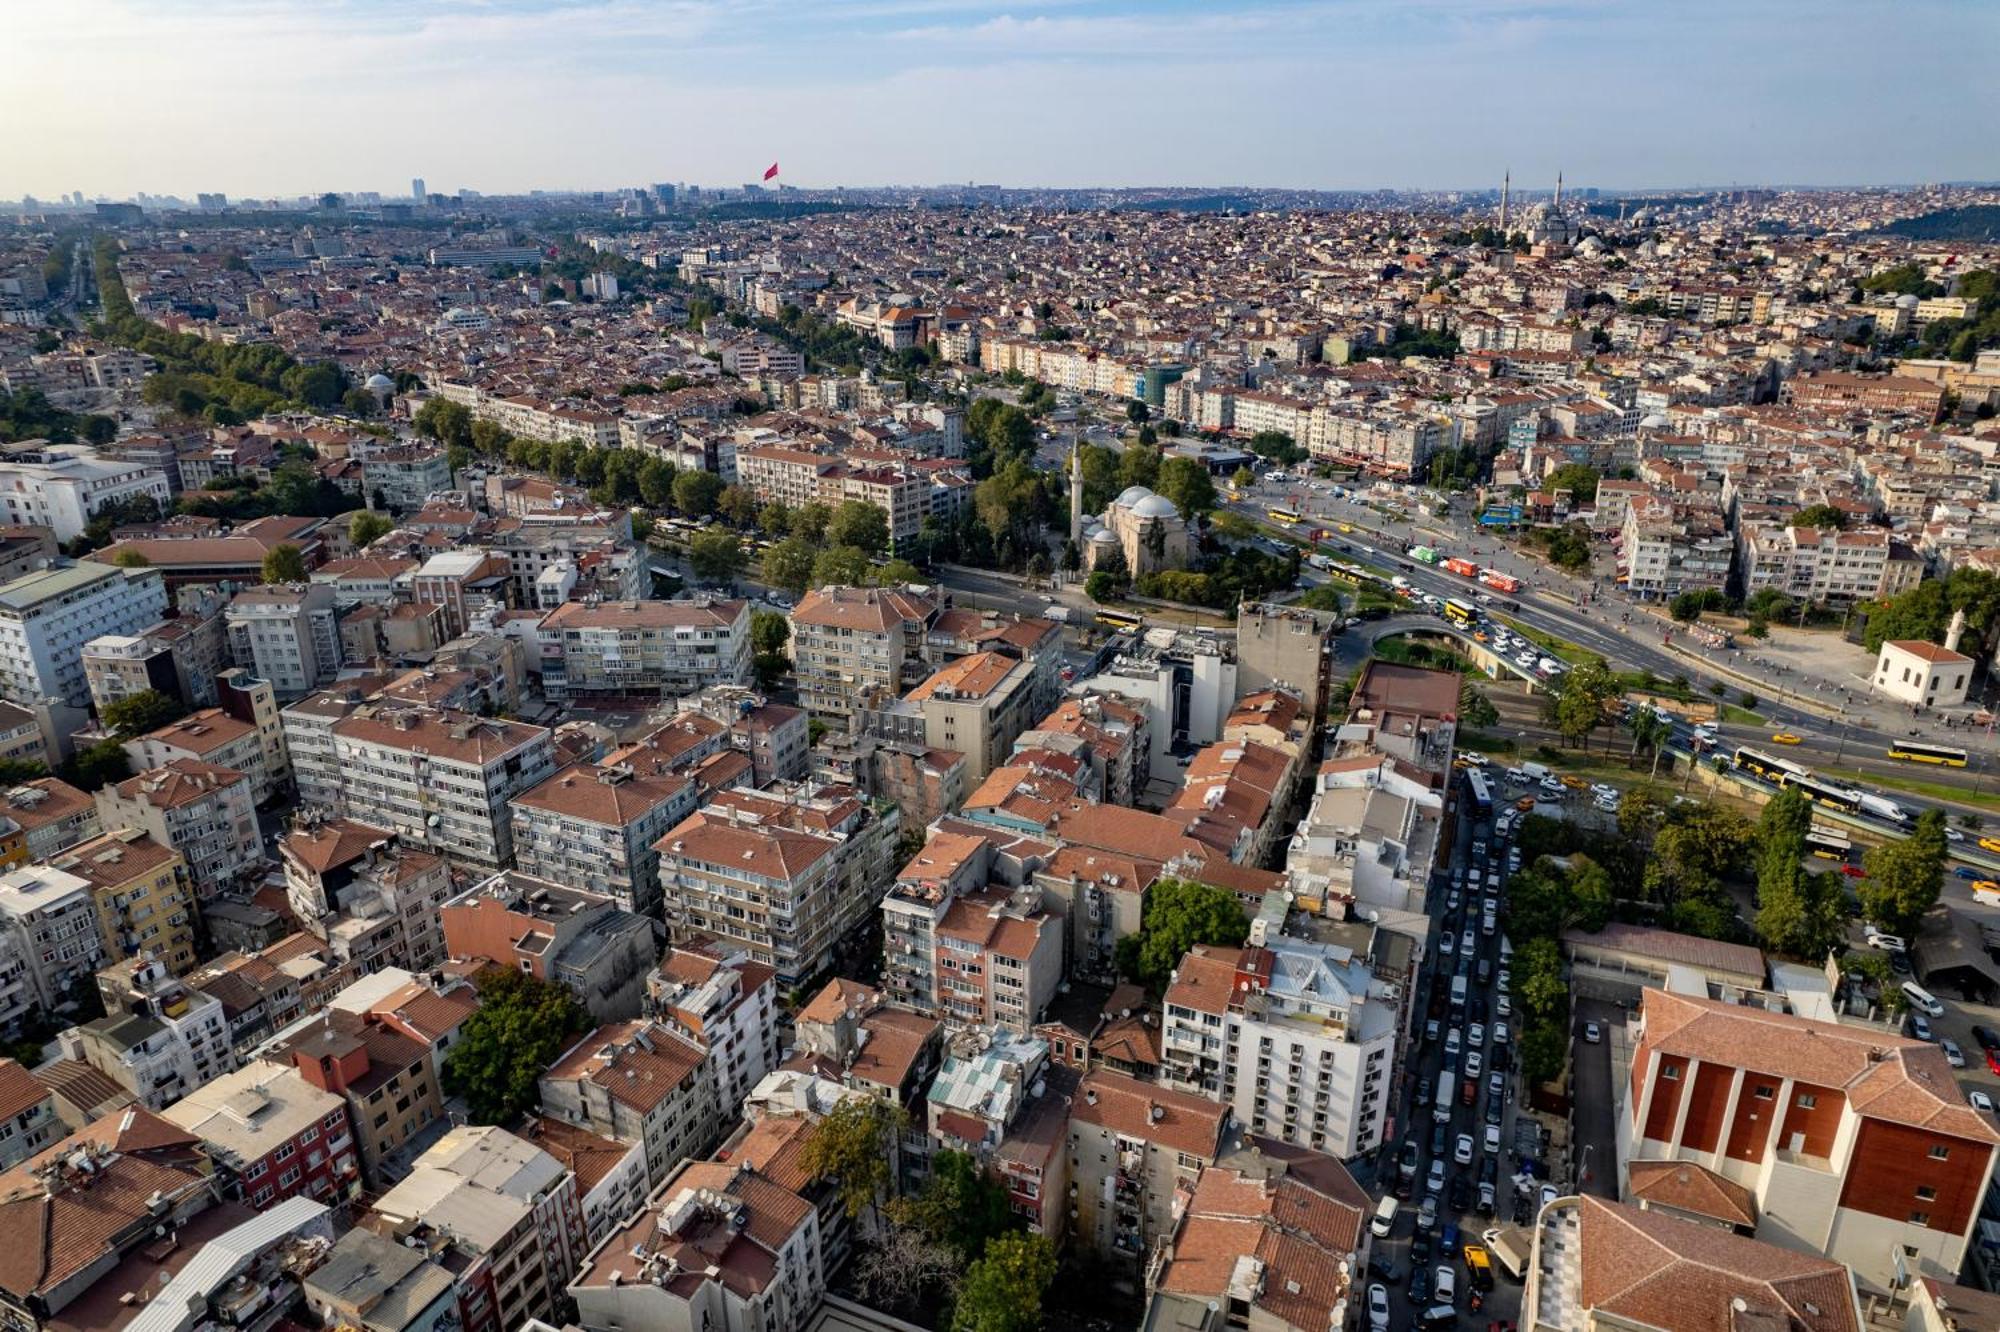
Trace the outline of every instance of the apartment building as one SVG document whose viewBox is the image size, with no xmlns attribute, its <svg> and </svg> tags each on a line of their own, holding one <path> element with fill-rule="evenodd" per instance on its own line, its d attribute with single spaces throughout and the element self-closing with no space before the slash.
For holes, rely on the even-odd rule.
<svg viewBox="0 0 2000 1332">
<path fill-rule="evenodd" d="M 351 1196 L 359 1188 L 359 1164 L 345 1100 L 308 1082 L 295 1068 L 257 1060 L 243 1068 L 217 1076 L 160 1110 L 161 1117 L 197 1137 L 217 1167 L 217 1181 L 227 1195 L 261 1211 L 292 1197 L 303 1196 L 330 1204 Z"/>
<path fill-rule="evenodd" d="M 860 695 L 870 690 L 898 695 L 928 673 L 907 664 L 922 661 L 926 635 L 945 607 L 944 592 L 900 588 L 868 589 L 828 587 L 808 591 L 791 613 L 792 654 L 801 702 L 814 717 L 850 729 Z"/>
<path fill-rule="evenodd" d="M 10 1028 L 31 1006 L 52 1014 L 70 1005 L 72 989 L 87 985 L 105 961 L 105 949 L 87 879 L 46 865 L 25 865 L 0 874 L 0 927 L 12 956 L 0 973 L 0 1016 Z"/>
<path fill-rule="evenodd" d="M 103 827 L 139 829 L 183 858 L 196 896 L 204 901 L 232 888 L 263 863 L 263 850 L 250 780 L 243 772 L 179 757 L 121 782 L 102 787 L 94 796 Z"/>
<path fill-rule="evenodd" d="M 26 574 L 0 586 L 0 698 L 29 707 L 51 697 L 80 708 L 91 703 L 89 684 L 81 662 L 82 647 L 105 634 L 132 634 L 158 621 L 166 608 L 166 587 L 157 569 L 128 569 L 86 562 Z"/>
<path fill-rule="evenodd" d="M 673 696 L 693 693 L 716 684 L 745 684 L 750 678 L 751 651 L 749 602 L 702 598 L 682 601 L 570 602 L 550 613 L 537 627 L 544 694 L 553 700 L 609 696 Z"/>
<path fill-rule="evenodd" d="M 969 1154 L 1006 1192 L 1008 1210 L 1038 1233 L 1057 1238 L 1063 1230 L 1068 1158 L 1065 1153 L 1066 1107 L 1075 1085 L 1075 1073 L 1050 1062 L 1050 1043 L 1038 1036 L 974 1027 L 959 1031 L 947 1040 L 946 1056 L 926 1096 L 925 1127 L 931 1153 L 948 1150 Z"/>
<path fill-rule="evenodd" d="M 451 489 L 451 475 L 446 449 L 439 445 L 424 443 L 369 444 L 356 450 L 353 455 L 360 464 L 362 484 L 372 503 L 393 513 L 404 513 L 421 508 L 431 494 Z"/>
<path fill-rule="evenodd" d="M 708 1150 L 735 1109 L 726 1111 L 716 1096 L 715 1058 L 692 1039 L 662 1021 L 638 1020 L 605 1025 L 583 1036 L 544 1073 L 539 1083 L 543 1115 L 624 1143 L 641 1145 L 649 1179 L 666 1179 L 677 1163 Z"/>
<path fill-rule="evenodd" d="M 1618 1168 L 1629 1178 L 1647 1161 L 1674 1161 L 1723 1181 L 1717 1193 L 1747 1192 L 1758 1238 L 1846 1263 L 1870 1289 L 1888 1289 L 1900 1269 L 1915 1275 L 1955 1278 L 1977 1229 L 2000 1135 L 1989 1118 L 1972 1109 L 1937 1046 L 1884 1032 L 1650 988 L 1644 993 L 1630 1082 L 1618 1087 Z"/>
<path fill-rule="evenodd" d="M 1142 1081 L 1101 1067 L 1085 1073 L 1071 1103 L 1068 1142 L 1075 1213 L 1070 1220 L 1072 1242 L 1087 1245 L 1102 1256 L 1137 1263 L 1175 1232 L 1177 1196 L 1193 1189 L 1204 1168 L 1213 1164 L 1222 1151 L 1230 1114 L 1228 1107 L 1204 1096 Z"/>
<path fill-rule="evenodd" d="M 1876 376 L 1839 372 L 1799 375 L 1785 382 L 1783 399 L 1801 408 L 1836 413 L 1854 412 L 1899 413 L 1917 417 L 1926 423 L 1934 422 L 1944 407 L 1944 386 L 1927 380 L 1890 375 Z"/>
<path fill-rule="evenodd" d="M 275 794 L 275 784 L 268 765 L 269 753 L 264 736 L 255 724 L 236 719 L 217 707 L 200 710 L 151 732 L 125 741 L 123 747 L 135 772 L 163 766 L 173 759 L 189 759 L 214 767 L 227 767 L 242 772 L 250 781 L 253 801 L 260 804 Z"/>
<path fill-rule="evenodd" d="M 302 797 L 313 798 L 330 812 L 398 833 L 408 845 L 428 849 L 466 866 L 492 871 L 513 863 L 510 799 L 546 779 L 556 768 L 551 732 L 541 727 L 434 708 L 383 703 L 356 707 L 327 727 L 331 750 L 315 743 L 315 717 L 294 707 L 285 713 L 285 731 Z"/>
<path fill-rule="evenodd" d="M 1330 659 L 1339 618 L 1300 607 L 1263 603 L 1243 603 L 1237 610 L 1237 690 L 1242 696 L 1280 688 L 1298 697 L 1308 718 L 1317 718 L 1323 710 L 1331 672 Z"/>
<path fill-rule="evenodd" d="M 839 948 L 868 921 L 893 875 L 892 857 L 901 823 L 899 810 L 863 801 L 846 792 L 757 794 L 736 791 L 719 793 L 711 804 L 674 827 L 658 843 L 662 891 L 669 905 L 669 927 L 677 941 L 701 932 L 743 949 L 751 960 L 775 968 L 782 986 L 797 986 L 833 964 Z"/>
<path fill-rule="evenodd" d="M 708 1054 L 718 1107 L 726 1121 L 731 1107 L 740 1106 L 759 1082 L 779 1063 L 780 1037 L 775 971 L 730 949 L 670 947 L 647 979 L 646 1013 L 689 1035 Z"/>
<path fill-rule="evenodd" d="M 520 871 L 608 896 L 629 912 L 659 918 L 662 909 L 656 841 L 695 810 L 699 788 L 693 778 L 677 772 L 642 772 L 638 763 L 573 764 L 510 800 L 514 855 Z"/>
<path fill-rule="evenodd" d="M 338 612 L 332 587 L 319 582 L 287 586 L 264 586 L 244 590 L 232 598 L 224 614 L 233 663 L 270 683 L 280 699 L 299 699 L 330 681 L 342 664 Z"/>
<path fill-rule="evenodd" d="M 70 1131 L 59 1115 L 56 1098 L 51 1089 L 12 1058 L 0 1058 L 0 1171 L 9 1171 Z"/>
<path fill-rule="evenodd" d="M 95 978 L 107 1016 L 64 1031 L 59 1038 L 65 1056 L 100 1070 L 145 1107 L 159 1111 L 238 1065 L 228 1021 L 220 1001 L 173 976 L 157 959 L 142 955 L 105 968 Z"/>
<path fill-rule="evenodd" d="M 454 959 L 481 960 L 567 987 L 599 1022 L 634 1017 L 643 1006 L 646 976 L 658 955 L 656 921 L 624 910 L 612 898 L 516 871 L 503 871 L 478 883 L 444 905 L 442 913 L 446 952 Z"/>
<path fill-rule="evenodd" d="M 178 699 L 190 707 L 210 707 L 218 702 L 217 678 L 231 667 L 225 616 L 227 602 L 221 589 L 184 587 L 177 590 L 178 616 L 156 623 L 136 634 L 107 634 L 86 642 L 82 650 L 83 668 L 92 703 L 100 714 L 111 703 L 150 689 Z"/>
<path fill-rule="evenodd" d="M 1061 915 L 1044 908 L 1039 889 L 1027 887 L 1017 889 L 991 888 L 958 897 L 947 906 L 929 934 L 932 945 L 930 991 L 935 1000 L 929 1010 L 952 1026 L 999 1027 L 1025 1034 L 1042 1017 L 1064 980 L 1064 921 Z M 909 959 L 922 966 L 920 955 Z"/>
<path fill-rule="evenodd" d="M 1369 1270 L 1370 1233 L 1367 1225 L 1376 1203 L 1336 1158 L 1263 1138 L 1250 1137 L 1201 1174 L 1173 1232 L 1146 1260 L 1147 1326 L 1185 1328 L 1189 1332 L 1220 1332 L 1240 1321 L 1273 1332 L 1320 1332 L 1341 1324 L 1343 1312 L 1361 1307 L 1360 1274 Z"/>
<path fill-rule="evenodd" d="M 932 748 L 953 750 L 965 754 L 968 781 L 980 782 L 1011 753 L 1016 739 L 1040 718 L 1041 691 L 1036 686 L 1036 664 L 996 652 L 981 652 L 949 662 L 920 684 L 902 702 L 922 716 L 925 743 Z"/>
<path fill-rule="evenodd" d="M 111 957 L 130 957 L 143 953 L 158 959 L 172 974 L 185 975 L 196 963 L 197 927 L 194 891 L 185 860 L 178 853 L 138 828 L 122 828 L 80 843 L 56 855 L 48 863 L 53 868 L 83 879 L 89 886 L 102 938 Z"/>
<path fill-rule="evenodd" d="M 365 1332 L 459 1332 L 463 1327 L 454 1279 L 447 1269 L 424 1253 L 358 1226 L 340 1238 L 321 1265 L 302 1279 L 305 1305 L 326 1327 L 352 1327 Z"/>
<path fill-rule="evenodd" d="M 139 498 L 151 499 L 163 513 L 171 509 L 172 497 L 167 476 L 159 468 L 102 457 L 84 445 L 16 448 L 0 460 L 0 520 L 10 525 L 29 525 L 50 528 L 59 544 L 74 540 L 101 510 Z"/>
<path fill-rule="evenodd" d="M 1240 949 L 1199 946 L 1184 958 L 1166 995 L 1162 1035 L 1161 1084 L 1224 1100 L 1250 1132 L 1347 1158 L 1378 1148 L 1389 1119 L 1398 1033 L 1395 1006 L 1377 988 L 1368 967 L 1346 948 L 1253 931 L 1253 943 Z"/>
<path fill-rule="evenodd" d="M 448 959 L 441 910 L 455 894 L 447 862 L 442 856 L 399 844 L 395 833 L 344 819 L 331 819 L 312 813 L 301 818 L 277 844 L 290 910 L 307 932 L 330 944 L 336 957 L 362 975 L 390 967 L 429 972 Z"/>
<path fill-rule="evenodd" d="M 547 1152 L 497 1126 L 457 1126 L 417 1158 L 409 1175 L 377 1200 L 364 1223 L 377 1232 L 435 1256 L 453 1274 L 464 1332 L 513 1332 L 532 1319 L 557 1318 L 563 1288 L 585 1254 L 586 1236 L 576 1176 Z"/>
<path fill-rule="evenodd" d="M 1774 588 L 1799 601 L 1846 604 L 1889 596 L 1902 589 L 1895 585 L 1892 538 L 1886 529 L 1870 528 L 1848 531 L 1773 524 L 1744 523 L 1737 536 L 1742 584 L 1746 596 L 1765 588 Z"/>
<path fill-rule="evenodd" d="M 1734 543 L 1718 512 L 1660 501 L 1636 501 L 1629 507 L 1617 546 L 1618 572 L 1630 594 L 1641 599 L 1664 599 L 1688 591 L 1725 588 L 1734 558 Z"/>
<path fill-rule="evenodd" d="M 639 1144 L 623 1142 L 545 1115 L 525 1115 L 517 1133 L 557 1160 L 576 1176 L 586 1235 L 586 1249 L 596 1245 L 643 1206 L 649 1187 L 646 1161 Z"/>
<path fill-rule="evenodd" d="M 312 1086 L 344 1098 L 359 1148 L 364 1182 L 379 1189 L 386 1183 L 382 1170 L 385 1160 L 446 1116 L 430 1046 L 382 1022 L 335 1006 L 311 1013 L 274 1040 L 262 1057 L 272 1062 L 291 1064 Z"/>
<path fill-rule="evenodd" d="M 29 779 L 0 793 L 0 815 L 19 825 L 25 833 L 28 860 L 47 861 L 60 851 L 98 834 L 102 825 L 94 797 L 53 777 Z"/>
<path fill-rule="evenodd" d="M 569 1288 L 582 1326 L 597 1332 L 616 1327 L 628 1332 L 671 1332 L 698 1327 L 720 1332 L 802 1332 L 822 1303 L 828 1278 L 817 1211 L 801 1194 L 741 1162 L 694 1161 L 684 1164 L 656 1188 L 643 1210 L 591 1251 Z"/>
</svg>

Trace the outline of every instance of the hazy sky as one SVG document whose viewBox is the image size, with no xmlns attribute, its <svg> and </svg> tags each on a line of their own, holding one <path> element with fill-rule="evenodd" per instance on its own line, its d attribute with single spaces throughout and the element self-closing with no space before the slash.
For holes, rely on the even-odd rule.
<svg viewBox="0 0 2000 1332">
<path fill-rule="evenodd" d="M 1487 186 L 1510 164 L 1517 184 L 1547 185 L 1560 166 L 1572 184 L 1899 183 L 2000 176 L 2000 83 L 1989 72 L 2000 43 L 2000 0 L 1007 0 L 0 0 L 8 73 L 0 88 L 0 196 L 221 190 L 238 197 L 371 188 L 400 195 L 418 175 L 434 190 L 610 187 L 659 181 L 729 184 L 755 179 L 774 158 L 796 186 L 975 181 L 1021 185 L 1240 184 L 1323 188 Z"/>
</svg>

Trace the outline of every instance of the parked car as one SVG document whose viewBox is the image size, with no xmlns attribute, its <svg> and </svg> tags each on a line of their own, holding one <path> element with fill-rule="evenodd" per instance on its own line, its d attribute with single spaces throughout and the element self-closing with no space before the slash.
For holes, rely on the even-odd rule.
<svg viewBox="0 0 2000 1332">
<path fill-rule="evenodd" d="M 1975 1109 L 1988 1114 L 1995 1114 L 1995 1105 L 1990 1095 L 1985 1091 L 1978 1089 L 1972 1089 L 1967 1092 L 1968 1103 Z"/>
<path fill-rule="evenodd" d="M 1431 1288 L 1431 1269 L 1428 1264 L 1413 1263 L 1410 1271 L 1407 1291 L 1409 1302 L 1414 1306 L 1420 1306 L 1429 1299 Z"/>
<path fill-rule="evenodd" d="M 1460 1133 L 1458 1137 L 1454 1149 L 1453 1158 L 1456 1163 L 1462 1165 L 1468 1165 L 1472 1162 L 1475 1146 L 1473 1136 L 1468 1133 Z"/>
<path fill-rule="evenodd" d="M 1934 1033 L 1927 1017 L 1920 1013 L 1912 1013 L 1908 1020 L 1911 1034 L 1918 1040 L 1930 1042 L 1935 1039 Z"/>
<path fill-rule="evenodd" d="M 1592 1044 L 1600 1043 L 1602 1039 L 1602 1032 L 1599 1024 L 1594 1021 L 1584 1023 L 1583 1034 L 1584 1042 Z"/>
<path fill-rule="evenodd" d="M 1391 1316 L 1387 1288 L 1380 1282 L 1370 1284 L 1367 1295 L 1369 1323 L 1374 1332 L 1388 1332 Z"/>
<path fill-rule="evenodd" d="M 1953 1040 L 1945 1039 L 1939 1042 L 1940 1048 L 1950 1066 L 1954 1068 L 1963 1068 L 1967 1065 L 1962 1049 Z"/>
</svg>

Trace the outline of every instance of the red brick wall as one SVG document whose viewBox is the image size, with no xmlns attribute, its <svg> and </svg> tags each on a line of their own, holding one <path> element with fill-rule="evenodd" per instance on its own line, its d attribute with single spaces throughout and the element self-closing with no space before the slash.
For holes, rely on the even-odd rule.
<svg viewBox="0 0 2000 1332">
<path fill-rule="evenodd" d="M 1688 1061 L 1680 1056 L 1660 1056 L 1651 1075 L 1653 1097 L 1644 1132 L 1644 1138 L 1665 1142 L 1671 1139 L 1680 1101 L 1689 1078 Z"/>
<path fill-rule="evenodd" d="M 1782 1114 L 1782 1103 L 1777 1099 L 1781 1081 L 1773 1076 L 1745 1071 L 1726 1141 L 1725 1154 L 1729 1159 L 1756 1162 L 1764 1159 L 1772 1128 Z M 1760 1089 L 1768 1090 L 1768 1099 L 1757 1095 Z"/>
<path fill-rule="evenodd" d="M 1991 1148 L 1983 1144 L 1941 1136 L 1927 1130 L 1870 1119 L 1864 1120 L 1857 1134 L 1841 1195 L 1842 1206 L 1905 1223 L 1913 1212 L 1928 1212 L 1930 1229 L 1962 1234 L 1977 1210 L 1991 1166 Z M 1944 1160 L 1931 1156 L 1932 1148 L 1942 1146 L 1949 1152 Z M 1935 1196 L 1926 1200 L 1918 1197 L 1920 1187 L 1932 1190 Z"/>
<path fill-rule="evenodd" d="M 1786 1109 L 1779 1144 L 1781 1148 L 1790 1148 L 1795 1135 L 1804 1134 L 1803 1150 L 1806 1154 L 1821 1157 L 1831 1157 L 1844 1108 L 1844 1095 L 1832 1089 L 1794 1082 L 1791 1094 L 1792 1102 Z M 1799 1104 L 1801 1095 L 1815 1098 L 1815 1106 L 1808 1110 Z"/>
<path fill-rule="evenodd" d="M 1721 1130 L 1734 1077 L 1734 1069 L 1721 1065 L 1704 1063 L 1698 1070 L 1682 1132 L 1681 1147 L 1702 1152 L 1714 1152 L 1720 1140 Z"/>
</svg>

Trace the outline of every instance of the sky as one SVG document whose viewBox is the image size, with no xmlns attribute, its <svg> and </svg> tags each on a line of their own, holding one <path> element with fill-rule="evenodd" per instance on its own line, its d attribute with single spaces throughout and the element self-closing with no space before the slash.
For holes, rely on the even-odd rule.
<svg viewBox="0 0 2000 1332">
<path fill-rule="evenodd" d="M 613 188 L 663 181 L 737 185 L 779 161 L 782 180 L 804 188 L 973 181 L 1014 186 L 1247 186 L 1325 188 L 1494 188 L 1509 167 L 1517 186 L 1546 188 L 1560 169 L 1570 185 L 1894 184 L 2000 177 L 1999 3 L 1991 0 L 819 0 L 0 0 L 9 75 L 0 84 L 0 197 L 221 191 L 240 198 L 370 189 L 400 196 L 419 175 L 433 191 Z"/>
</svg>

